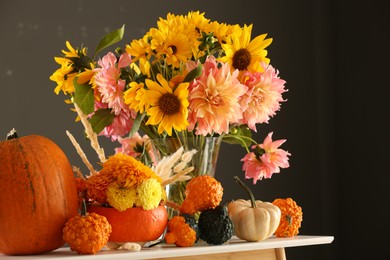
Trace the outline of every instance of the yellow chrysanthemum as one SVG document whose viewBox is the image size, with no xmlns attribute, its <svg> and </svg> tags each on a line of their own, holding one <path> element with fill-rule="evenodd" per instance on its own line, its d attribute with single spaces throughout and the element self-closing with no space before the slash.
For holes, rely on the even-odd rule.
<svg viewBox="0 0 390 260">
<path fill-rule="evenodd" d="M 137 205 L 142 207 L 145 210 L 149 210 L 154 209 L 158 207 L 161 201 L 162 197 L 162 192 L 161 185 L 156 179 L 152 178 L 151 178 L 144 181 L 138 186 L 137 190 L 138 198 Z"/>
<path fill-rule="evenodd" d="M 146 92 L 144 96 L 145 100 L 150 106 L 147 110 L 147 115 L 150 117 L 146 123 L 146 125 L 158 125 L 158 134 L 162 134 L 165 130 L 170 137 L 172 134 L 172 129 L 179 131 L 185 130 L 188 125 L 188 121 L 187 120 L 189 103 L 188 98 L 189 93 L 188 88 L 189 83 L 182 83 L 177 86 L 174 91 L 172 89 L 167 81 L 163 78 L 161 74 L 157 74 L 158 83 L 147 78 L 145 83 L 149 89 Z"/>
<path fill-rule="evenodd" d="M 265 39 L 268 34 L 263 34 L 258 36 L 251 41 L 251 37 L 252 25 L 248 26 L 245 25 L 242 29 L 235 32 L 229 37 L 227 39 L 227 43 L 222 45 L 222 47 L 226 55 L 226 56 L 219 58 L 218 60 L 223 62 L 227 62 L 231 65 L 233 69 L 237 69 L 240 71 L 244 71 L 246 70 L 256 72 L 261 72 L 265 69 L 261 66 L 261 62 L 265 62 L 268 65 L 270 61 L 267 57 L 267 51 L 265 48 L 271 44 L 273 38 Z"/>
<path fill-rule="evenodd" d="M 118 153 L 106 159 L 108 160 L 103 163 L 103 167 L 100 173 L 107 174 L 111 175 L 116 181 L 120 185 L 125 188 L 134 188 L 141 184 L 145 179 L 154 178 L 160 181 L 162 180 L 147 166 L 133 157 L 122 153 Z"/>
<path fill-rule="evenodd" d="M 107 200 L 108 203 L 113 207 L 120 211 L 123 211 L 129 208 L 133 207 L 136 202 L 137 198 L 137 193 L 136 189 L 129 189 L 118 186 L 116 183 L 110 184 L 106 192 Z"/>
</svg>

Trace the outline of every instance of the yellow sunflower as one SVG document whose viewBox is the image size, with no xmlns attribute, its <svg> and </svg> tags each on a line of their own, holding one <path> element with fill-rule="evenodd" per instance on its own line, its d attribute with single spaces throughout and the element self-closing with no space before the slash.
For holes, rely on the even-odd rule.
<svg viewBox="0 0 390 260">
<path fill-rule="evenodd" d="M 226 55 L 226 56 L 219 58 L 219 61 L 227 62 L 231 65 L 233 69 L 237 69 L 240 71 L 244 71 L 246 70 L 254 72 L 263 72 L 263 67 L 261 66 L 261 62 L 265 62 L 268 65 L 270 61 L 267 57 L 267 51 L 265 48 L 271 44 L 272 38 L 265 39 L 268 34 L 263 34 L 258 36 L 251 41 L 251 37 L 252 25 L 248 26 L 245 25 L 241 30 L 234 32 L 231 36 L 227 38 L 227 43 L 222 45 L 222 47 Z"/>
<path fill-rule="evenodd" d="M 80 58 L 81 54 L 82 55 L 86 56 L 86 49 L 85 47 L 80 50 L 76 49 L 73 48 L 69 41 L 66 41 L 66 45 L 69 51 L 63 50 L 62 51 L 66 58 Z"/>
<path fill-rule="evenodd" d="M 167 65 L 171 65 L 177 68 L 181 67 L 180 66 L 180 62 L 186 63 L 192 56 L 192 46 L 189 38 L 183 33 L 179 32 L 184 30 L 178 29 L 174 32 L 167 30 L 163 30 L 151 29 L 150 33 L 152 37 L 151 44 L 152 48 L 157 54 L 157 58 L 165 58 Z"/>
<path fill-rule="evenodd" d="M 74 92 L 74 88 L 73 83 L 74 77 L 81 71 L 79 75 L 78 83 L 81 84 L 85 83 L 91 80 L 94 74 L 92 70 L 94 66 L 93 62 L 86 56 L 87 50 L 84 46 L 81 50 L 73 48 L 69 41 L 66 41 L 66 46 L 69 50 L 61 50 L 65 57 L 55 57 L 55 61 L 62 67 L 58 69 L 50 76 L 50 79 L 58 84 L 54 90 L 54 92 L 58 95 L 62 90 L 64 94 L 70 94 Z"/>
<path fill-rule="evenodd" d="M 145 82 L 148 88 L 144 96 L 147 102 L 150 106 L 147 110 L 147 114 L 149 118 L 145 125 L 158 125 L 158 134 L 162 134 L 165 130 L 170 137 L 172 134 L 172 129 L 179 131 L 185 130 L 188 125 L 188 121 L 187 120 L 189 103 L 187 99 L 189 94 L 188 87 L 189 83 L 180 83 L 173 92 L 167 80 L 163 78 L 161 74 L 157 74 L 157 79 L 159 83 L 148 79 Z"/>
<path fill-rule="evenodd" d="M 70 62 L 70 60 L 62 58 L 56 57 L 55 60 L 57 63 L 61 65 L 61 67 L 54 72 L 50 77 L 50 80 L 55 81 L 57 85 L 54 90 L 54 92 L 58 95 L 62 90 L 64 94 L 69 94 L 74 92 L 73 80 L 77 73 L 73 72 L 72 62 Z"/>
<path fill-rule="evenodd" d="M 131 82 L 129 85 L 131 87 L 125 91 L 124 94 L 124 101 L 129 107 L 130 108 L 137 112 L 143 113 L 145 110 L 145 100 L 143 97 L 146 91 L 144 87 L 144 83 Z"/>
</svg>

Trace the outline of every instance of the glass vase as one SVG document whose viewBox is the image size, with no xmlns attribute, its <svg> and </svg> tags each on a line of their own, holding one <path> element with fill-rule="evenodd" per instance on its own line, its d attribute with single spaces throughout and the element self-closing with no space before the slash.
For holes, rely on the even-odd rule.
<svg viewBox="0 0 390 260">
<path fill-rule="evenodd" d="M 204 175 L 209 175 L 214 177 L 221 143 L 221 137 L 189 136 L 191 137 L 185 136 L 186 137 L 152 139 L 152 144 L 155 154 L 157 160 L 174 153 L 183 145 L 184 152 L 196 149 L 197 152 L 193 155 L 192 159 L 188 164 L 188 166 L 193 166 L 194 170 L 188 174 L 193 177 Z M 185 198 L 185 194 L 186 186 L 189 180 L 185 181 L 181 181 L 170 184 L 166 187 L 167 198 L 169 202 L 172 202 L 180 206 Z M 171 218 L 178 213 L 174 208 L 168 208 L 168 216 Z"/>
</svg>

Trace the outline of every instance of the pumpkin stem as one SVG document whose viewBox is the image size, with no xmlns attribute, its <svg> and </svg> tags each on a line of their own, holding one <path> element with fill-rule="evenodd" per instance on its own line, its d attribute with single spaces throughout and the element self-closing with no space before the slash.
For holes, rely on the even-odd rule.
<svg viewBox="0 0 390 260">
<path fill-rule="evenodd" d="M 248 187 L 241 181 L 239 177 L 235 176 L 234 175 L 234 179 L 235 179 L 237 183 L 239 183 L 241 187 L 243 187 L 246 192 L 247 192 L 250 197 L 251 203 L 252 208 L 256 208 L 257 207 L 255 198 L 252 192 L 249 187 Z"/>
<path fill-rule="evenodd" d="M 81 212 L 81 216 L 85 217 L 87 214 L 87 208 L 86 204 L 85 199 L 82 199 Z"/>
<path fill-rule="evenodd" d="M 14 127 L 7 135 L 6 138 L 6 140 L 9 140 L 18 138 L 17 132 Z"/>
</svg>

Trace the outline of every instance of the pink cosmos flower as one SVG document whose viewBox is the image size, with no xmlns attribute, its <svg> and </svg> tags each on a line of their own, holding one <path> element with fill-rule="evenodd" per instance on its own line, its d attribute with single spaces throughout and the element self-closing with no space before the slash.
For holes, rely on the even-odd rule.
<svg viewBox="0 0 390 260">
<path fill-rule="evenodd" d="M 251 148 L 256 152 L 251 152 L 246 155 L 243 159 L 240 160 L 244 162 L 242 169 L 246 172 L 245 173 L 246 180 L 247 179 L 253 178 L 253 184 L 257 184 L 257 180 L 261 180 L 264 178 L 271 178 L 274 173 L 279 173 L 281 168 L 288 168 L 289 166 L 288 158 L 291 154 L 279 148 L 286 140 L 284 139 L 280 140 L 272 141 L 272 136 L 273 132 L 270 132 L 264 140 L 263 144 L 253 145 Z"/>
<path fill-rule="evenodd" d="M 190 89 L 189 100 L 190 101 L 188 118 L 189 124 L 188 130 L 192 132 L 195 128 L 197 135 L 204 135 L 216 133 L 221 134 L 229 132 L 229 124 L 236 123 L 242 119 L 242 110 L 238 100 L 247 91 L 247 87 L 239 82 L 237 78 L 238 71 L 231 72 L 229 64 L 225 63 L 217 63 L 215 57 L 209 56 L 203 65 L 202 74 L 196 79 L 192 83 L 189 88 Z M 187 69 L 190 70 L 197 64 L 189 62 Z"/>
<path fill-rule="evenodd" d="M 243 115 L 243 119 L 239 122 L 242 124 L 247 124 L 249 128 L 257 133 L 256 124 L 261 123 L 268 123 L 269 119 L 276 114 L 277 111 L 280 110 L 280 102 L 287 101 L 282 98 L 282 93 L 288 91 L 284 88 L 285 81 L 278 77 L 278 72 L 270 65 L 262 64 L 265 72 L 245 72 L 240 80 L 248 87 L 248 91 L 241 97 L 240 103 L 244 110 Z"/>
</svg>

